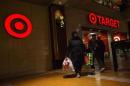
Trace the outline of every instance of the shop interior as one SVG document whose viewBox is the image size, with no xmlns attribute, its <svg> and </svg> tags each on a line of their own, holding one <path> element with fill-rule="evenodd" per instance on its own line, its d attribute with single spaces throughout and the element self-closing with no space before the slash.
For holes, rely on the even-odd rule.
<svg viewBox="0 0 130 86">
<path fill-rule="evenodd" d="M 91 35 L 96 34 L 98 38 L 99 36 L 104 43 L 105 45 L 105 54 L 104 52 L 105 56 L 105 62 L 108 67 L 108 68 L 112 69 L 112 55 L 111 57 L 112 53 L 111 42 L 116 42 L 125 40 L 129 39 L 127 37 L 127 33 L 121 32 L 122 31 L 112 30 L 106 30 L 94 28 L 82 27 L 83 34 L 82 32 L 83 35 L 82 36 L 83 40 L 82 38 L 84 45 L 85 43 L 86 49 L 88 47 L 88 43 L 91 38 Z M 121 49 L 117 49 L 116 51 L 117 53 L 115 54 L 119 55 L 116 57 L 120 56 L 119 59 L 118 58 L 119 61 L 117 62 L 120 62 L 119 65 L 123 60 L 120 59 L 120 57 L 124 57 L 123 58 L 124 60 L 125 58 L 124 59 L 125 56 L 126 58 L 126 53 L 122 51 L 124 50 Z M 127 54 L 128 56 L 128 51 Z"/>
</svg>

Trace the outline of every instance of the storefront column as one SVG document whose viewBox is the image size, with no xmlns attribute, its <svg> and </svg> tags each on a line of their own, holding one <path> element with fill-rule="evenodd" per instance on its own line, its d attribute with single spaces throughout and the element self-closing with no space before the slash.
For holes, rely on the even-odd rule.
<svg viewBox="0 0 130 86">
<path fill-rule="evenodd" d="M 113 62 L 112 49 L 111 43 L 112 41 L 112 36 L 111 32 L 106 33 L 108 34 L 108 39 L 109 51 L 109 55 L 112 66 L 113 70 L 114 68 Z"/>
</svg>

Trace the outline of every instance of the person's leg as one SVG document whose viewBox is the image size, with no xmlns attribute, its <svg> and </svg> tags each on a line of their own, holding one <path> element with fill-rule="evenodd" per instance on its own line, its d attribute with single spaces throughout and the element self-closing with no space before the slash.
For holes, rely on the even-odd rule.
<svg viewBox="0 0 130 86">
<path fill-rule="evenodd" d="M 75 77 L 80 78 L 81 74 L 81 70 L 82 66 L 80 63 L 77 68 L 78 69 L 77 74 L 77 76 Z"/>
<path fill-rule="evenodd" d="M 81 76 L 81 72 L 82 64 L 80 62 L 76 62 L 74 66 L 75 70 L 76 77 L 80 78 L 79 77 Z"/>
<path fill-rule="evenodd" d="M 102 52 L 101 55 L 101 59 L 104 66 L 105 66 L 104 56 L 104 52 Z"/>
<path fill-rule="evenodd" d="M 101 66 L 104 65 L 104 52 L 96 52 L 98 53 L 97 58 L 97 59 Z M 101 62 L 100 63 L 100 61 L 101 61 Z"/>
<path fill-rule="evenodd" d="M 104 64 L 102 60 L 102 54 L 100 53 L 96 53 L 95 57 L 99 65 L 100 70 L 101 69 L 104 68 Z"/>
</svg>

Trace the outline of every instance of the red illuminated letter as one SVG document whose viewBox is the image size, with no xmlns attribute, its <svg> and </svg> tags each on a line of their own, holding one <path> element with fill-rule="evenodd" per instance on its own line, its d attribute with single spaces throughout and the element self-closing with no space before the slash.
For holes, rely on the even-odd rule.
<svg viewBox="0 0 130 86">
<path fill-rule="evenodd" d="M 113 20 L 114 19 L 110 18 L 109 26 L 113 28 Z"/>
<path fill-rule="evenodd" d="M 109 26 L 109 18 L 104 19 L 106 20 L 105 25 L 108 26 Z"/>
<path fill-rule="evenodd" d="M 97 17 L 98 19 L 98 23 L 101 24 L 102 24 L 101 20 L 101 16 L 98 15 Z"/>
<path fill-rule="evenodd" d="M 119 20 L 116 20 L 117 24 L 117 28 L 119 28 L 120 22 Z"/>
<path fill-rule="evenodd" d="M 113 26 L 114 28 L 118 28 L 117 23 L 117 21 L 115 19 L 113 22 Z"/>
<path fill-rule="evenodd" d="M 102 25 L 105 25 L 105 20 L 103 16 L 102 19 Z"/>
</svg>

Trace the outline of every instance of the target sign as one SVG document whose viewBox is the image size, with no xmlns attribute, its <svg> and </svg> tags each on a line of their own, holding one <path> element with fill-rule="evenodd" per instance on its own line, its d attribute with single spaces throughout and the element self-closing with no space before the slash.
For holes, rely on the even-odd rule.
<svg viewBox="0 0 130 86">
<path fill-rule="evenodd" d="M 94 13 L 90 13 L 89 15 L 89 19 L 92 24 L 96 24 L 97 22 L 97 17 Z"/>
<path fill-rule="evenodd" d="M 32 25 L 29 19 L 25 16 L 21 14 L 12 14 L 10 15 L 5 19 L 4 26 L 6 30 L 8 33 L 9 34 L 14 37 L 19 38 L 25 38 L 26 37 L 31 33 L 32 29 Z"/>
<path fill-rule="evenodd" d="M 114 28 L 119 28 L 120 26 L 120 21 L 116 19 L 111 18 L 98 15 L 92 12 L 90 14 L 89 12 L 88 19 L 89 17 L 89 22 L 92 24 L 96 25 L 100 25 L 109 27 Z"/>
</svg>

